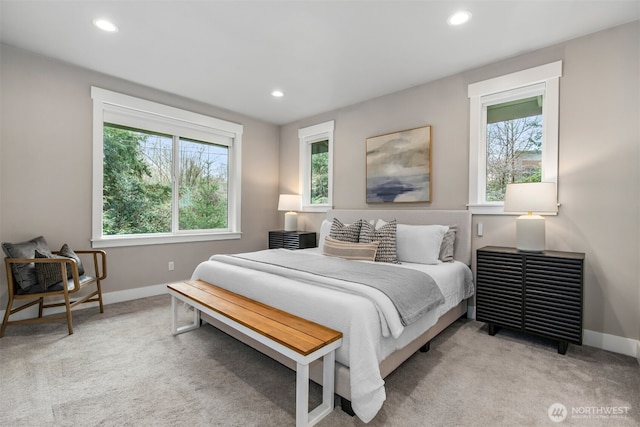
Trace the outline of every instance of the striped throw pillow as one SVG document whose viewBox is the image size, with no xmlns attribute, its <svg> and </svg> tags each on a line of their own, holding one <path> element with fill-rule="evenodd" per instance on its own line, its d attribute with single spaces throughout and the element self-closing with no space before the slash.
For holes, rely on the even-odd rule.
<svg viewBox="0 0 640 427">
<path fill-rule="evenodd" d="M 359 242 L 360 231 L 363 220 L 358 220 L 353 223 L 349 225 L 345 225 L 338 219 L 334 218 L 330 229 L 329 236 L 333 239 L 346 242 L 357 243 Z"/>
<path fill-rule="evenodd" d="M 323 254 L 329 256 L 342 258 L 352 260 L 358 260 L 375 261 L 376 254 L 379 244 L 378 242 L 364 243 L 353 243 L 340 241 L 327 237 L 325 240 L 323 247 Z"/>
<path fill-rule="evenodd" d="M 376 229 L 375 226 L 366 221 L 362 221 L 359 242 L 364 243 L 379 242 L 378 251 L 377 250 L 375 261 L 378 262 L 399 263 L 397 255 L 396 239 L 397 221 L 395 220 L 385 223 Z"/>
<path fill-rule="evenodd" d="M 58 263 L 35 263 L 35 270 L 38 281 L 44 290 L 53 285 L 62 281 L 62 276 L 61 265 Z M 52 253 L 47 250 L 41 250 L 35 249 L 35 258 L 49 258 L 66 259 L 67 257 L 52 254 Z M 69 269 L 68 265 L 66 269 Z"/>
</svg>

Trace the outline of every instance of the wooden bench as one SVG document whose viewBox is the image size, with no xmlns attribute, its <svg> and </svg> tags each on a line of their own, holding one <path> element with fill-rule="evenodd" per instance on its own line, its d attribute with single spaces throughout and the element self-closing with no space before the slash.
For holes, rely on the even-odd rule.
<svg viewBox="0 0 640 427">
<path fill-rule="evenodd" d="M 342 344 L 342 333 L 285 312 L 200 280 L 178 282 L 167 285 L 169 293 L 172 297 L 172 331 L 174 335 L 192 330 L 200 326 L 200 313 L 203 312 L 244 334 L 297 362 L 296 377 L 296 426 L 310 426 L 315 424 L 331 412 L 334 406 L 334 385 L 335 351 Z M 309 364 L 323 356 L 323 399 L 321 404 L 309 413 L 308 408 L 309 376 Z M 178 299 L 194 307 L 193 324 L 179 327 L 177 321 Z"/>
</svg>

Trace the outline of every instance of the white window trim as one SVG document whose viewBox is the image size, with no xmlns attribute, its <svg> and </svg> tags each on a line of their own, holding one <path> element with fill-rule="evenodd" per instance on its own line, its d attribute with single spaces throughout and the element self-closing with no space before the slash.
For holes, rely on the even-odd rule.
<svg viewBox="0 0 640 427">
<path fill-rule="evenodd" d="M 558 174 L 558 141 L 559 119 L 559 79 L 562 75 L 562 61 L 555 62 L 468 85 L 468 95 L 470 102 L 469 200 L 468 207 L 473 214 L 503 214 L 503 202 L 485 202 L 486 180 L 486 141 L 483 116 L 487 100 L 503 92 L 521 89 L 538 84 L 544 84 L 543 110 L 544 118 L 543 123 L 542 180 L 546 182 L 557 182 Z"/>
<path fill-rule="evenodd" d="M 92 247 L 99 248 L 220 240 L 239 239 L 241 235 L 241 153 L 243 126 L 238 124 L 222 120 L 96 87 L 91 87 L 91 95 L 93 102 L 93 181 L 92 204 Z M 179 127 L 183 136 L 216 143 L 215 134 L 232 138 L 233 142 L 229 150 L 228 227 L 223 230 L 182 231 L 174 233 L 160 233 L 145 235 L 102 236 L 103 192 L 103 127 L 105 116 L 125 114 L 135 121 L 137 116 L 157 118 L 159 127 L 166 123 Z"/>
<path fill-rule="evenodd" d="M 300 173 L 299 180 L 300 189 L 299 189 L 302 200 L 301 212 L 325 212 L 333 207 L 333 151 L 334 121 L 329 121 L 319 124 L 299 129 L 299 169 Z M 328 140 L 328 147 L 329 151 L 328 160 L 328 204 L 311 204 L 311 144 L 322 140 Z"/>
</svg>

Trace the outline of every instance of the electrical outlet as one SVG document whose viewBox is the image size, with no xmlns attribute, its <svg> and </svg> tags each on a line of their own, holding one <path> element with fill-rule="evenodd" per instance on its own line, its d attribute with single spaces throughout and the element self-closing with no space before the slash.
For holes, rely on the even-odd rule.
<svg viewBox="0 0 640 427">
<path fill-rule="evenodd" d="M 173 271 L 174 269 L 174 263 L 173 261 L 169 261 L 168 264 L 168 269 L 169 271 Z"/>
</svg>

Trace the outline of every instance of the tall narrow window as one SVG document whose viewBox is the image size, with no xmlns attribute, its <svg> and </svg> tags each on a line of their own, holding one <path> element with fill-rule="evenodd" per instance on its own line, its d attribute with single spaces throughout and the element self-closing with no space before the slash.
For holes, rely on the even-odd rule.
<svg viewBox="0 0 640 427">
<path fill-rule="evenodd" d="M 93 247 L 101 247 L 240 238 L 240 149 L 242 126 L 178 109 L 92 87 L 94 102 L 94 164 Z"/>
<path fill-rule="evenodd" d="M 180 138 L 179 144 L 178 192 L 179 196 L 179 230 L 224 229 L 228 228 L 228 147 L 189 139 Z"/>
<path fill-rule="evenodd" d="M 557 62 L 469 85 L 470 115 L 469 209 L 476 213 L 501 213 L 507 184 L 525 182 L 557 182 L 558 144 L 559 81 L 562 63 Z"/>
<path fill-rule="evenodd" d="M 302 210 L 316 212 L 326 211 L 332 207 L 333 155 L 332 153 L 334 122 L 330 121 L 299 130 L 300 150 L 300 191 L 302 198 Z"/>
<path fill-rule="evenodd" d="M 500 103 L 487 106 L 486 135 L 486 202 L 504 201 L 507 183 L 535 182 L 541 182 L 542 160 L 542 130 L 543 126 L 542 95 Z"/>
<path fill-rule="evenodd" d="M 157 233 L 171 233 L 172 137 L 143 130 L 124 127 L 109 123 L 104 123 L 104 140 L 102 230 L 105 236 Z"/>
<path fill-rule="evenodd" d="M 310 180 L 311 184 L 310 193 L 311 191 L 310 202 L 311 205 L 327 205 L 329 198 L 329 143 L 328 139 L 323 141 L 318 141 L 311 144 L 311 175 Z"/>
</svg>

